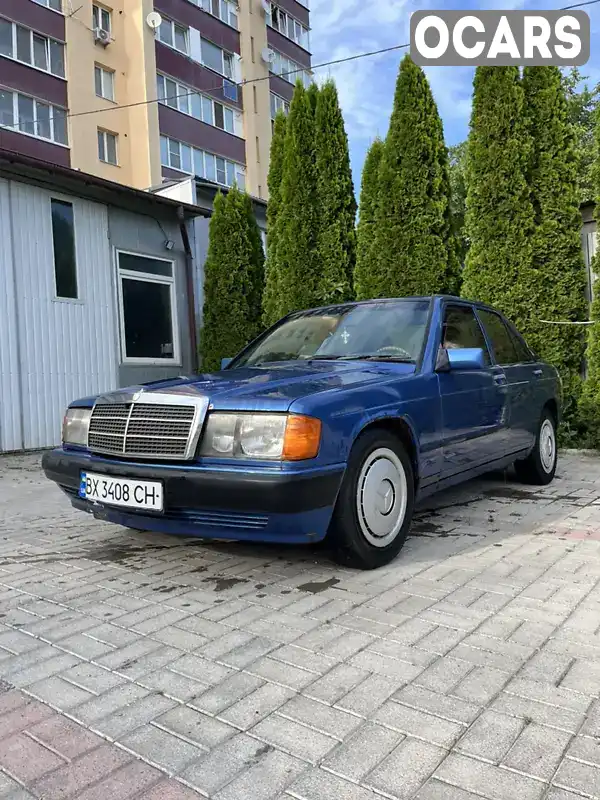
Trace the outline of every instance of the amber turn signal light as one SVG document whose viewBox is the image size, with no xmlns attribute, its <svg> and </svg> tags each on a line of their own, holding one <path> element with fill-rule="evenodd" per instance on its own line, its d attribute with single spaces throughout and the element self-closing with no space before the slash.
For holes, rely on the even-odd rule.
<svg viewBox="0 0 600 800">
<path fill-rule="evenodd" d="M 321 436 L 321 421 L 315 418 L 298 415 L 289 415 L 285 432 L 282 460 L 295 461 L 309 459 L 316 457 L 319 451 Z"/>
</svg>

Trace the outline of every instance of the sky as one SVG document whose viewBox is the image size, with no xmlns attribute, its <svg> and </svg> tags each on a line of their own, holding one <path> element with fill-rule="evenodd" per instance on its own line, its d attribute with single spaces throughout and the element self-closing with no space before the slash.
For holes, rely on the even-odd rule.
<svg viewBox="0 0 600 800">
<path fill-rule="evenodd" d="M 310 0 L 312 61 L 314 65 L 364 52 L 377 50 L 409 42 L 409 24 L 411 12 L 428 8 L 435 9 L 487 10 L 496 9 L 557 9 L 576 0 L 443 0 Z M 336 81 L 349 139 L 350 151 L 355 183 L 358 191 L 366 151 L 375 137 L 384 137 L 388 126 L 399 63 L 407 49 L 314 71 L 318 81 L 331 77 Z M 469 67 L 436 67 L 425 67 L 444 125 L 446 142 L 449 146 L 460 142 L 467 137 L 471 105 L 473 69 Z M 600 82 L 600 4 L 581 9 L 589 13 L 592 29 L 592 55 L 588 64 L 580 69 L 590 85 Z"/>
</svg>

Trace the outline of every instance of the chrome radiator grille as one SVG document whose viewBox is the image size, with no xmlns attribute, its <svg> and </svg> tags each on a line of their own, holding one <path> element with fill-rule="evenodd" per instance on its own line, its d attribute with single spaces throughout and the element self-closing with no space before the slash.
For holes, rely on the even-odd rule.
<svg viewBox="0 0 600 800">
<path fill-rule="evenodd" d="M 190 452 L 199 424 L 199 409 L 195 404 L 185 405 L 134 402 L 124 403 L 100 403 L 95 405 L 91 418 L 88 436 L 88 447 L 93 452 L 124 457 L 155 458 L 175 460 L 186 460 L 194 455 Z"/>
</svg>

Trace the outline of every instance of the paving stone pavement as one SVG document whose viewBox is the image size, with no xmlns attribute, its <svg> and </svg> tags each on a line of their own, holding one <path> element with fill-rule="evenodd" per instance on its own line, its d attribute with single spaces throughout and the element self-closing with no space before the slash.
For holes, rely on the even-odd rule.
<svg viewBox="0 0 600 800">
<path fill-rule="evenodd" d="M 324 550 L 201 541 L 134 532 L 105 524 L 72 510 L 66 498 L 41 475 L 39 454 L 0 457 L 0 798 L 58 800 L 190 800 L 201 796 L 221 800 L 473 800 L 573 800 L 600 796 L 600 459 L 582 454 L 563 454 L 556 481 L 546 489 L 519 486 L 507 475 L 494 475 L 432 498 L 417 514 L 410 538 L 397 561 L 382 570 L 361 573 L 331 564 Z"/>
</svg>

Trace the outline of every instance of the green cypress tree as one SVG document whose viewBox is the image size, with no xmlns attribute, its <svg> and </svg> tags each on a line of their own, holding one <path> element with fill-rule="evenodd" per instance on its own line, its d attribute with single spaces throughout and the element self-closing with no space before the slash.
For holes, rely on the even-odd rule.
<svg viewBox="0 0 600 800">
<path fill-rule="evenodd" d="M 307 90 L 308 100 L 309 98 L 310 107 L 316 118 L 317 107 L 320 91 L 319 86 L 314 82 L 312 82 Z"/>
<path fill-rule="evenodd" d="M 518 67 L 477 67 L 475 75 L 471 127 L 468 145 L 466 226 L 470 244 L 463 276 L 462 295 L 470 299 L 485 301 L 497 307 L 523 329 L 529 318 L 528 298 L 523 295 L 522 278 L 532 267 L 532 239 L 534 231 L 534 214 L 527 182 L 527 173 L 531 149 L 524 116 L 524 95 Z"/>
<path fill-rule="evenodd" d="M 427 294 L 445 291 L 454 280 L 456 269 L 454 237 L 450 222 L 450 189 L 447 152 L 444 142 L 442 123 L 425 74 L 407 55 L 402 61 L 397 81 L 393 110 L 380 168 L 380 187 L 376 220 L 376 236 L 379 259 L 376 296 L 394 296 Z"/>
<path fill-rule="evenodd" d="M 352 295 L 352 285 L 355 262 L 356 242 L 355 224 L 356 208 L 347 136 L 339 103 L 337 89 L 331 80 L 321 87 L 317 97 L 315 141 L 318 208 L 317 255 L 319 274 L 318 303 L 325 304 L 348 300 Z"/>
<path fill-rule="evenodd" d="M 215 199 L 213 213 L 209 228 L 209 247 L 205 265 L 203 325 L 200 338 L 203 370 L 219 370 L 221 358 L 231 357 L 257 335 L 261 311 L 260 287 L 263 279 L 263 258 L 260 237 L 252 211 L 251 199 L 235 187 L 225 195 L 218 193 Z"/>
<path fill-rule="evenodd" d="M 600 449 L 600 278 L 597 278 L 593 290 L 593 301 L 591 307 L 590 320 L 593 324 L 589 326 L 586 356 L 586 379 L 583 386 L 580 408 L 580 419 L 584 433 L 584 445 Z M 595 153 L 592 176 L 597 206 L 595 216 L 596 220 L 600 220 L 600 105 L 595 113 Z M 600 247 L 598 247 L 592 263 L 592 271 L 595 275 L 600 276 Z"/>
<path fill-rule="evenodd" d="M 297 82 L 290 107 L 285 136 L 283 170 L 281 185 L 281 203 L 276 222 L 276 267 L 278 274 L 278 289 L 277 316 L 283 316 L 291 311 L 315 306 L 319 300 L 319 279 L 316 247 L 318 224 L 318 208 L 315 165 L 315 119 L 309 96 L 302 84 Z"/>
<path fill-rule="evenodd" d="M 376 213 L 378 201 L 379 183 L 379 174 L 384 144 L 382 140 L 376 138 L 369 149 L 363 166 L 359 218 L 357 229 L 357 248 L 356 265 L 354 277 L 354 291 L 357 299 L 368 299 L 379 296 L 382 292 L 385 281 L 380 278 L 378 253 L 376 239 Z"/>
<path fill-rule="evenodd" d="M 284 113 L 280 111 L 275 118 L 271 143 L 268 182 L 269 197 L 267 209 L 267 249 L 265 271 L 265 286 L 263 298 L 263 322 L 267 327 L 275 323 L 279 317 L 279 275 L 276 255 L 278 238 L 276 223 L 281 204 L 281 185 L 283 169 L 284 147 L 287 119 Z"/>
<path fill-rule="evenodd" d="M 565 422 L 572 423 L 575 419 L 585 345 L 585 330 L 581 325 L 547 325 L 538 320 L 581 321 L 587 318 L 586 277 L 580 238 L 581 224 L 575 130 L 569 118 L 569 107 L 560 70 L 553 66 L 525 67 L 523 74 L 523 84 L 528 132 L 531 139 L 531 152 L 527 176 L 534 210 L 535 230 L 532 242 L 533 257 L 532 268 L 519 274 L 518 287 L 526 304 L 526 317 L 521 321 L 522 331 L 535 351 L 559 369 L 563 383 Z"/>
</svg>

